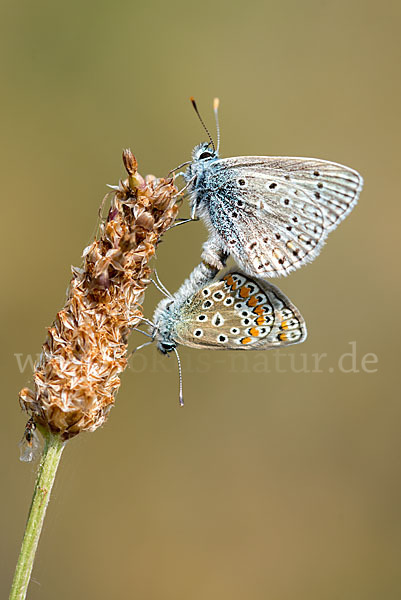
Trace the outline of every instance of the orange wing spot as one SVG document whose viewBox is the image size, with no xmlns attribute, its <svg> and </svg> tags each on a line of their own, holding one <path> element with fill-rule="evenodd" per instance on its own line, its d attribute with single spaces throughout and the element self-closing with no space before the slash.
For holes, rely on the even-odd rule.
<svg viewBox="0 0 401 600">
<path fill-rule="evenodd" d="M 250 327 L 249 333 L 254 337 L 258 337 L 259 335 L 259 330 L 257 328 L 253 327 L 251 329 Z"/>
<path fill-rule="evenodd" d="M 259 315 L 263 315 L 264 311 L 262 307 L 261 306 L 257 306 L 257 308 L 256 306 L 253 312 Z"/>
<path fill-rule="evenodd" d="M 282 320 L 281 327 L 282 329 L 287 330 L 289 326 L 288 321 L 284 320 L 283 322 Z"/>
<path fill-rule="evenodd" d="M 282 333 L 280 334 L 279 334 L 278 338 L 282 341 L 287 341 L 288 339 L 288 338 L 287 334 L 283 333 Z"/>
<path fill-rule="evenodd" d="M 234 285 L 235 283 L 231 275 L 228 275 L 224 277 L 224 279 L 226 282 L 230 287 Z"/>
<path fill-rule="evenodd" d="M 249 296 L 250 292 L 250 288 L 243 286 L 240 290 L 240 296 L 243 298 L 247 298 Z"/>
<path fill-rule="evenodd" d="M 242 344 L 249 344 L 251 342 L 251 338 L 249 337 L 244 337 L 246 338 L 242 338 L 241 341 Z"/>
<path fill-rule="evenodd" d="M 257 303 L 258 302 L 256 296 L 251 296 L 247 302 L 247 305 L 251 307 L 254 307 Z"/>
<path fill-rule="evenodd" d="M 263 316 L 259 316 L 256 320 L 256 322 L 259 326 L 264 324 L 265 322 L 265 318 Z"/>
</svg>

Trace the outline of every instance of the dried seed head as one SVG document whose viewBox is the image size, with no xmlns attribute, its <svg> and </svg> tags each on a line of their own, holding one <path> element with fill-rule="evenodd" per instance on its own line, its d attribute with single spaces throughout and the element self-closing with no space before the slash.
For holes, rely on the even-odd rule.
<svg viewBox="0 0 401 600">
<path fill-rule="evenodd" d="M 66 303 L 50 328 L 34 373 L 35 390 L 22 389 L 19 396 L 21 405 L 37 423 L 59 434 L 65 441 L 83 431 L 93 431 L 104 423 L 113 404 L 120 385 L 119 375 L 127 366 L 127 341 L 129 333 L 142 317 L 141 306 L 151 270 L 148 264 L 155 251 L 159 238 L 174 221 L 178 210 L 175 203 L 177 191 L 171 179 L 157 179 L 153 176 L 141 177 L 137 171 L 137 161 L 129 149 L 123 152 L 123 160 L 129 178 L 121 182 L 112 199 L 107 218 L 101 225 L 99 238 L 84 250 L 84 267 L 72 269 L 73 276 L 68 290 Z"/>
</svg>

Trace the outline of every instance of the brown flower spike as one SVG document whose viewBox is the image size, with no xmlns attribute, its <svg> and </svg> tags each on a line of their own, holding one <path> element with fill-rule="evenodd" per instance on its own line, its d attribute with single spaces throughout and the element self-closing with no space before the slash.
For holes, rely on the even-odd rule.
<svg viewBox="0 0 401 600">
<path fill-rule="evenodd" d="M 60 435 L 65 441 L 83 431 L 93 431 L 104 423 L 113 404 L 120 385 L 120 374 L 127 366 L 127 341 L 130 331 L 140 322 L 142 315 L 141 304 L 151 271 L 148 264 L 155 251 L 159 238 L 174 221 L 178 210 L 176 204 L 177 192 L 172 179 L 157 179 L 150 175 L 144 179 L 138 174 L 136 159 L 128 149 L 122 155 L 129 179 L 121 182 L 112 200 L 107 219 L 100 227 L 100 237 L 84 250 L 84 268 L 74 268 L 65 305 L 50 328 L 34 373 L 35 392 L 25 388 L 20 393 L 20 404 L 37 423 Z"/>
</svg>

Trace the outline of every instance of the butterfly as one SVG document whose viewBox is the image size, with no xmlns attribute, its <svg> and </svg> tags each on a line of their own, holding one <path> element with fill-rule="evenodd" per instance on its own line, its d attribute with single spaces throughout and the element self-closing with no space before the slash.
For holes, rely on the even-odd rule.
<svg viewBox="0 0 401 600">
<path fill-rule="evenodd" d="M 267 282 L 249 277 L 244 271 L 234 270 L 216 275 L 217 270 L 202 262 L 194 270 L 175 295 L 163 299 L 156 308 L 153 319 L 154 326 L 153 333 L 159 350 L 165 354 L 175 350 L 178 344 L 196 348 L 235 350 L 263 350 L 281 347 L 303 342 L 307 335 L 305 322 L 299 311 L 285 295 L 275 286 Z"/>
<path fill-rule="evenodd" d="M 309 262 L 313 261 L 320 252 L 328 235 L 352 210 L 356 204 L 363 185 L 363 179 L 357 171 L 337 163 L 312 158 L 248 156 L 219 159 L 219 128 L 217 115 L 218 101 L 214 105 L 218 135 L 218 143 L 216 148 L 192 98 L 195 109 L 209 137 L 209 142 L 202 143 L 194 148 L 191 161 L 184 175 L 190 197 L 191 218 L 202 218 L 211 234 L 203 248 L 202 259 L 219 268 L 223 267 L 221 257 L 223 253 L 230 254 L 245 273 L 251 276 L 265 278 L 285 275 Z"/>
</svg>

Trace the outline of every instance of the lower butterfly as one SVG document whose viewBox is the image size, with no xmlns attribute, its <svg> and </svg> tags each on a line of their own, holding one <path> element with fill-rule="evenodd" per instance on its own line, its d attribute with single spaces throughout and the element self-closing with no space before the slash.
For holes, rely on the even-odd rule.
<svg viewBox="0 0 401 600">
<path fill-rule="evenodd" d="M 241 270 L 234 270 L 219 275 L 218 269 L 202 261 L 193 271 L 174 295 L 169 294 L 159 281 L 157 286 L 167 297 L 162 300 L 156 308 L 152 322 L 145 320 L 151 325 L 150 336 L 152 341 L 139 346 L 137 350 L 156 340 L 158 349 L 164 354 L 175 353 L 178 361 L 180 380 L 179 403 L 183 406 L 181 367 L 177 349 L 180 344 L 195 348 L 231 350 L 264 350 L 282 347 L 303 342 L 307 336 L 306 324 L 301 314 L 288 298 L 275 286 L 265 281 L 251 277 Z M 221 260 L 224 265 L 227 256 L 220 253 Z"/>
</svg>

